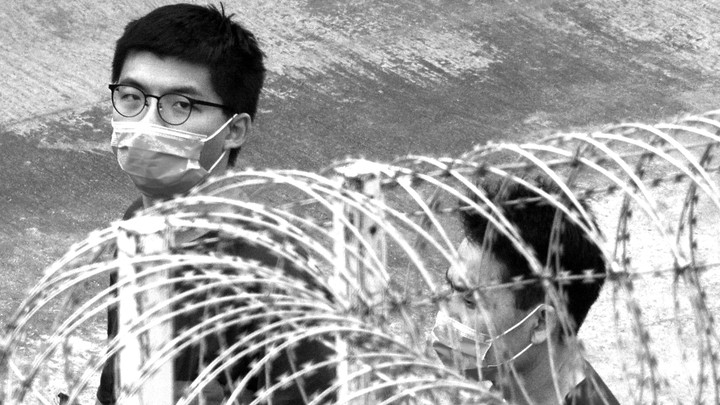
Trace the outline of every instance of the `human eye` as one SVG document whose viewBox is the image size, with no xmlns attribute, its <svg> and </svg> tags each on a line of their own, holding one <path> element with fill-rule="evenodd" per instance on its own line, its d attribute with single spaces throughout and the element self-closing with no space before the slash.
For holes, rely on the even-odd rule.
<svg viewBox="0 0 720 405">
<path fill-rule="evenodd" d="M 186 97 L 178 94 L 168 94 L 163 97 L 163 104 L 167 103 L 167 104 L 172 111 L 179 114 L 188 114 L 193 107 L 193 103 Z"/>
<path fill-rule="evenodd" d="M 186 99 L 184 100 L 179 98 L 179 99 L 173 101 L 172 108 L 175 109 L 186 111 L 192 108 L 192 104 Z"/>
<path fill-rule="evenodd" d="M 463 301 L 466 307 L 470 309 L 475 309 L 477 306 L 477 304 L 473 291 L 463 294 Z"/>
<path fill-rule="evenodd" d="M 143 99 L 144 97 L 141 91 L 135 88 L 128 86 L 119 86 L 116 91 L 117 95 L 118 95 L 119 99 L 125 102 L 133 102 L 138 101 Z"/>
</svg>

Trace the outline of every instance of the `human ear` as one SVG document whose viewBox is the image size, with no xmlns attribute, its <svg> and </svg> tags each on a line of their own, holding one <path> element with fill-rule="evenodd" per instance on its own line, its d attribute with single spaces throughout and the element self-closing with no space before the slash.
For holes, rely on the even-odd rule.
<svg viewBox="0 0 720 405">
<path fill-rule="evenodd" d="M 543 307 L 539 309 L 534 318 L 535 323 L 531 335 L 531 342 L 534 344 L 540 344 L 548 340 L 556 328 L 557 324 L 557 314 L 555 308 L 549 305 L 543 305 Z"/>
<path fill-rule="evenodd" d="M 234 116 L 229 125 L 228 123 L 229 132 L 225 139 L 223 147 L 225 150 L 237 148 L 244 144 L 251 129 L 252 125 L 252 120 L 247 113 L 241 113 Z"/>
</svg>

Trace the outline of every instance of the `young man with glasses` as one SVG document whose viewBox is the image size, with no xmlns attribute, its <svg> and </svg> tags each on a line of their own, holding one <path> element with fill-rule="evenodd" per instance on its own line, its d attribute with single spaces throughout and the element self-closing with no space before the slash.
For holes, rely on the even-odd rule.
<svg viewBox="0 0 720 405">
<path fill-rule="evenodd" d="M 253 34 L 216 8 L 187 4 L 178 4 L 158 8 L 146 15 L 129 23 L 117 43 L 112 64 L 112 82 L 109 86 L 113 108 L 111 145 L 120 166 L 143 195 L 127 209 L 124 219 L 128 219 L 140 209 L 185 193 L 208 178 L 222 173 L 233 164 L 251 128 L 265 74 L 264 57 Z M 212 235 L 200 244 L 205 250 L 251 258 L 267 265 L 274 265 L 292 274 L 293 268 L 264 249 L 241 240 L 234 240 L 221 246 L 217 241 L 217 235 Z M 196 377 L 200 362 L 197 350 L 188 350 L 175 360 L 176 395 Z M 97 395 L 97 404 L 114 404 L 116 399 L 114 361 L 112 357 L 104 367 Z M 299 362 L 323 360 L 327 350 L 310 342 L 301 351 Z M 293 385 L 273 397 L 276 404 L 294 404 L 299 394 Z M 308 392 L 333 381 L 334 373 L 329 371 L 308 379 Z M 108 310 L 108 336 L 116 336 L 118 325 L 116 308 Z M 287 360 L 280 357 L 272 373 L 276 376 L 288 372 Z M 195 314 L 188 314 L 184 318 L 175 320 L 176 328 L 186 327 Z M 206 404 L 220 403 L 224 394 L 221 390 Z M 225 380 L 225 392 L 232 389 L 233 381 Z M 231 377 L 235 380 L 244 376 L 236 372 Z M 239 365 L 236 369 L 247 370 L 247 365 Z M 111 284 L 117 282 L 113 274 Z"/>
<path fill-rule="evenodd" d="M 265 74 L 263 55 L 253 34 L 213 7 L 179 4 L 159 8 L 127 25 L 123 35 L 117 42 L 112 67 L 113 138 L 112 145 L 120 165 L 142 193 L 145 206 L 187 191 L 210 174 L 217 175 L 233 164 L 251 128 Z M 164 141 L 160 143 L 146 141 L 155 137 Z M 178 146 L 177 137 L 184 140 Z"/>
</svg>

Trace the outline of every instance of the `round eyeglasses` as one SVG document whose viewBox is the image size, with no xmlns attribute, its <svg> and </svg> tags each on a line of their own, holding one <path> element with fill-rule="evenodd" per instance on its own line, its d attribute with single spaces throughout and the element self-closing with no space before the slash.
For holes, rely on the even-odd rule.
<svg viewBox="0 0 720 405">
<path fill-rule="evenodd" d="M 115 110 L 121 115 L 125 117 L 134 117 L 141 113 L 148 104 L 147 98 L 156 98 L 157 102 L 156 106 L 159 115 L 162 120 L 171 125 L 180 125 L 186 122 L 189 118 L 193 110 L 194 105 L 202 105 L 215 107 L 224 109 L 230 111 L 234 110 L 227 106 L 215 103 L 194 99 L 180 94 L 172 93 L 168 93 L 160 96 L 150 95 L 145 93 L 135 86 L 124 84 L 110 84 L 109 87 L 112 93 L 112 103 Z"/>
</svg>

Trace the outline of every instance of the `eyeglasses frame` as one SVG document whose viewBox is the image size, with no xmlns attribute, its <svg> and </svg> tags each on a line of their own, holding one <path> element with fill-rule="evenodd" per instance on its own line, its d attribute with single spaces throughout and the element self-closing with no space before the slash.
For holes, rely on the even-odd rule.
<svg viewBox="0 0 720 405">
<path fill-rule="evenodd" d="M 188 121 L 193 111 L 194 105 L 204 105 L 223 109 L 230 112 L 234 112 L 235 110 L 228 106 L 221 104 L 200 100 L 189 97 L 183 94 L 170 92 L 159 96 L 147 94 L 141 89 L 134 85 L 119 83 L 115 83 L 107 85 L 111 92 L 111 102 L 116 112 L 124 117 L 129 118 L 137 116 L 147 107 L 148 107 L 147 98 L 154 98 L 159 102 L 155 105 L 158 112 L 158 116 L 166 123 L 170 125 L 181 125 Z M 160 112 L 160 108 L 159 99 L 167 95 L 177 95 L 186 98 L 190 103 L 190 112 L 186 118 L 182 122 L 175 124 L 176 123 L 171 123 L 165 120 Z M 145 98 L 144 106 L 135 115 L 126 115 L 120 112 L 115 105 L 114 96 L 115 89 L 121 86 L 125 86 L 133 88 L 139 91 Z"/>
</svg>

